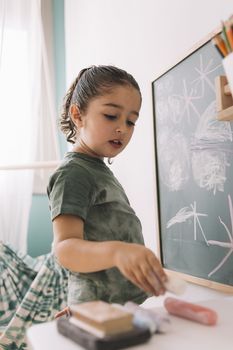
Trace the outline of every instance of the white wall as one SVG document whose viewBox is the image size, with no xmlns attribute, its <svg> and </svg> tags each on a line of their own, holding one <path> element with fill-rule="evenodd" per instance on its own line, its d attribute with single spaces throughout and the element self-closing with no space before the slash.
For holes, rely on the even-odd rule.
<svg viewBox="0 0 233 350">
<path fill-rule="evenodd" d="M 151 82 L 163 71 L 175 62 L 196 43 L 221 24 L 220 21 L 228 18 L 233 12 L 233 1 L 225 0 L 112 0 L 66 0 L 65 7 L 67 82 L 68 87 L 81 68 L 94 64 L 112 64 L 127 70 L 135 76 L 141 88 L 143 97 L 143 104 L 133 139 L 128 147 L 114 162 L 112 169 L 121 182 L 127 193 L 131 203 L 142 222 L 146 245 L 155 251 L 156 247 L 156 230 L 157 226 L 154 151 Z"/>
</svg>

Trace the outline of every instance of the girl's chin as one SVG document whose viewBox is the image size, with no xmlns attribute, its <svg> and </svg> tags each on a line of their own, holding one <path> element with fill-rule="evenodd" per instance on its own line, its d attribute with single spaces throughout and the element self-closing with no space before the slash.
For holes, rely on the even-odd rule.
<svg viewBox="0 0 233 350">
<path fill-rule="evenodd" d="M 100 150 L 95 150 L 95 153 L 99 155 L 100 158 L 113 158 L 120 154 L 123 150 L 123 148 L 117 149 L 110 149 L 110 150 L 108 149 L 104 151 L 103 149 L 102 153 Z"/>
<path fill-rule="evenodd" d="M 119 151 L 112 152 L 108 152 L 106 156 L 104 157 L 107 158 L 113 158 L 117 156 L 121 153 L 122 150 L 117 150 Z"/>
</svg>

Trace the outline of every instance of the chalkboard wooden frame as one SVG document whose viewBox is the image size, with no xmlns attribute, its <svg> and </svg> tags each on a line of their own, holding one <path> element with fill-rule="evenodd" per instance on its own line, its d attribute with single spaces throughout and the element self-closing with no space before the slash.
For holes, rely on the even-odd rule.
<svg viewBox="0 0 233 350">
<path fill-rule="evenodd" d="M 162 228 L 161 217 L 162 212 L 161 205 L 161 176 L 159 172 L 158 137 L 157 114 L 156 107 L 158 91 L 157 92 L 156 87 L 160 80 L 168 74 L 175 68 L 177 67 L 188 58 L 196 53 L 200 49 L 211 42 L 211 39 L 217 34 L 221 33 L 222 28 L 218 27 L 190 49 L 188 52 L 173 65 L 159 74 L 152 82 L 152 90 L 153 112 L 154 134 L 155 158 L 156 185 L 157 191 L 157 233 L 157 237 L 158 255 L 160 259 L 162 265 L 167 273 L 171 275 L 176 275 L 190 282 L 204 286 L 221 291 L 228 293 L 233 293 L 233 283 L 229 284 L 221 281 L 219 282 L 206 277 L 196 275 L 187 271 L 180 271 L 172 266 L 167 266 L 165 262 L 164 254 L 163 249 L 163 237 L 164 233 Z M 217 51 L 218 50 L 214 48 Z"/>
</svg>

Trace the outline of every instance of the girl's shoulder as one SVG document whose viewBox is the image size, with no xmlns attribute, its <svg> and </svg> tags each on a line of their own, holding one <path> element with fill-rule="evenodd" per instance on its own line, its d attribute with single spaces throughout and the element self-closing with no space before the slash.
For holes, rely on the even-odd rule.
<svg viewBox="0 0 233 350">
<path fill-rule="evenodd" d="M 53 173 L 50 177 L 49 182 L 49 187 L 53 186 L 54 182 L 70 182 L 70 183 L 78 181 L 81 183 L 83 180 L 86 184 L 88 182 L 93 185 L 97 183 L 99 178 L 105 174 L 109 172 L 109 170 L 105 163 L 100 159 L 91 157 L 87 155 L 81 153 L 73 152 L 69 152 L 65 155 L 64 159 L 58 167 Z"/>
<path fill-rule="evenodd" d="M 49 183 L 53 183 L 56 181 L 64 181 L 62 180 L 68 181 L 72 181 L 72 179 L 79 179 L 79 181 L 83 178 L 87 179 L 89 178 L 91 182 L 91 180 L 93 176 L 86 165 L 82 160 L 69 158 L 65 158 L 59 166 L 53 173 L 50 178 L 50 179 Z"/>
</svg>

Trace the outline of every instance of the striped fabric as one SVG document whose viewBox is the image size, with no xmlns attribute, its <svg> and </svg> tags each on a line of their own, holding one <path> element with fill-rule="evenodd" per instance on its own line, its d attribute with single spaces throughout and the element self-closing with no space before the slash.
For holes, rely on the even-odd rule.
<svg viewBox="0 0 233 350">
<path fill-rule="evenodd" d="M 33 323 L 39 323 L 53 320 L 55 314 L 67 305 L 67 295 L 68 273 L 58 265 L 52 254 L 45 255 L 35 258 L 21 254 L 8 245 L 0 242 L 0 332 L 2 332 L 0 339 L 0 349 L 9 350 L 25 350 L 27 347 L 25 336 L 26 329 Z"/>
</svg>

